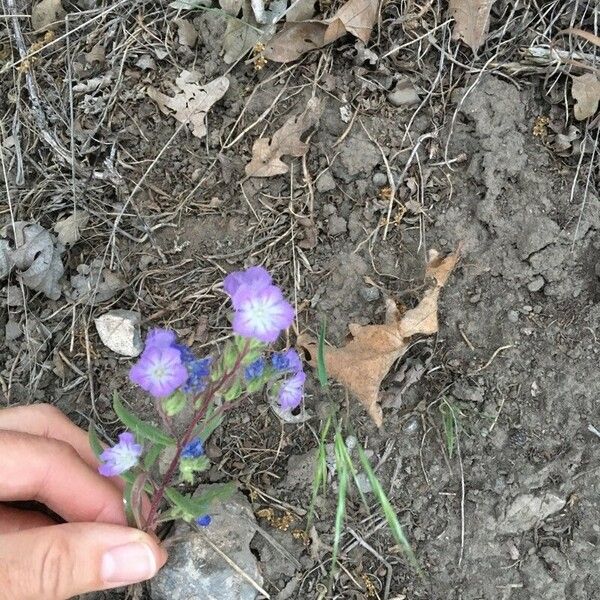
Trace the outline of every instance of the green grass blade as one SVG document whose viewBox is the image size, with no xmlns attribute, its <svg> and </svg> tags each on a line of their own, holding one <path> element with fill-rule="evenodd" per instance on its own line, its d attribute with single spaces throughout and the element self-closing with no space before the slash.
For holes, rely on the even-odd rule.
<svg viewBox="0 0 600 600">
<path fill-rule="evenodd" d="M 340 445 L 339 449 L 342 456 L 342 460 L 346 462 L 348 470 L 352 475 L 356 488 L 359 494 L 364 506 L 368 508 L 367 499 L 359 485 L 358 478 L 358 472 L 353 463 L 347 447 L 345 442 Z"/>
<path fill-rule="evenodd" d="M 341 432 L 338 427 L 335 438 L 336 469 L 338 478 L 338 494 L 336 511 L 333 547 L 331 569 L 331 577 L 335 572 L 339 555 L 339 550 L 345 517 L 349 477 L 349 471 L 347 462 L 343 458 L 341 450 L 342 445 L 345 449 L 345 443 Z"/>
<path fill-rule="evenodd" d="M 324 354 L 325 354 L 325 340 L 327 324 L 327 320 L 325 316 L 322 321 L 319 333 L 318 342 L 317 365 L 317 371 L 318 377 L 321 387 L 327 387 L 328 383 Z"/>
<path fill-rule="evenodd" d="M 362 447 L 357 445 L 360 462 L 368 478 L 375 496 L 380 506 L 389 528 L 395 540 L 417 572 L 421 575 L 421 569 L 414 553 L 399 521 L 395 511 L 380 483 Z"/>
<path fill-rule="evenodd" d="M 322 485 L 324 495 L 326 492 L 327 474 L 326 451 L 326 446 L 325 442 L 331 425 L 332 419 L 331 414 L 326 420 L 322 428 L 319 439 L 318 451 L 317 455 L 312 484 L 312 488 L 311 499 L 308 512 L 306 529 L 307 533 L 312 523 L 314 517 L 316 500 Z"/>
</svg>

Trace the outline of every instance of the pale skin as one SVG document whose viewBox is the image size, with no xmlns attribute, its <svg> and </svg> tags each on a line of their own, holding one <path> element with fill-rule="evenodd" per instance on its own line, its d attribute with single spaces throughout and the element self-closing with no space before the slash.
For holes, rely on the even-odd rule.
<svg viewBox="0 0 600 600">
<path fill-rule="evenodd" d="M 152 578 L 166 561 L 166 553 L 152 536 L 126 526 L 120 480 L 103 478 L 97 471 L 98 461 L 89 447 L 87 434 L 72 423 L 57 409 L 47 404 L 0 409 L 0 600 L 65 600 L 79 594 L 118 587 Z M 67 522 L 60 524 L 45 514 L 20 508 L 7 504 L 16 501 L 36 501 L 45 505 Z"/>
</svg>

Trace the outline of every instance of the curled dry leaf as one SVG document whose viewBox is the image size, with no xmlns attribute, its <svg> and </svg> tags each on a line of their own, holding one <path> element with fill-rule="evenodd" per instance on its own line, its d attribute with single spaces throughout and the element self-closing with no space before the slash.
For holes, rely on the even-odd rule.
<svg viewBox="0 0 600 600">
<path fill-rule="evenodd" d="M 306 108 L 303 112 L 288 119 L 280 129 L 275 132 L 271 139 L 261 138 L 255 141 L 252 151 L 252 159 L 246 166 L 245 171 L 248 176 L 257 177 L 267 177 L 287 173 L 289 168 L 280 158 L 285 155 L 298 157 L 302 156 L 307 152 L 309 147 L 307 143 L 301 140 L 301 136 L 311 127 L 317 123 L 320 115 L 320 101 L 314 97 L 308 101 Z"/>
<path fill-rule="evenodd" d="M 459 39 L 469 46 L 475 52 L 482 45 L 486 38 L 488 33 L 490 12 L 495 0 L 450 0 L 448 10 L 450 17 L 454 18 L 455 22 L 452 35 L 453 39 Z"/>
<path fill-rule="evenodd" d="M 431 251 L 426 271 L 427 277 L 432 279 L 432 284 L 416 307 L 403 313 L 393 301 L 387 299 L 385 324 L 364 326 L 356 324 L 348 325 L 353 339 L 341 348 L 329 347 L 325 349 L 324 357 L 327 374 L 341 383 L 360 400 L 378 427 L 383 424 L 382 411 L 379 402 L 379 389 L 382 381 L 395 361 L 405 353 L 409 345 L 411 337 L 418 334 L 430 335 L 438 331 L 438 323 L 437 306 L 440 292 L 460 257 L 458 250 L 442 259 L 436 251 Z M 296 344 L 310 354 L 312 367 L 316 365 L 317 353 L 317 342 L 312 337 L 301 335 Z"/>
<path fill-rule="evenodd" d="M 77 212 L 62 220 L 57 222 L 54 227 L 54 231 L 57 233 L 58 240 L 63 244 L 74 244 L 81 238 L 81 230 L 86 227 L 89 220 L 89 214 L 84 211 L 77 211 Z"/>
<path fill-rule="evenodd" d="M 354 35 L 365 43 L 369 40 L 370 34 L 377 19 L 379 0 L 348 0 L 337 12 L 332 18 L 325 20 L 310 20 L 299 22 L 289 22 L 278 34 L 273 37 L 267 45 L 264 54 L 267 59 L 277 62 L 287 62 L 295 60 L 308 51 L 320 48 L 335 41 L 347 33 Z"/>
<path fill-rule="evenodd" d="M 207 113 L 216 102 L 223 97 L 229 86 L 228 77 L 222 76 L 204 85 L 200 85 L 198 81 L 201 76 L 197 73 L 184 70 L 176 80 L 175 84 L 178 91 L 174 97 L 163 94 L 153 87 L 148 87 L 147 92 L 148 96 L 156 102 L 163 113 L 173 116 L 179 121 L 190 125 L 194 136 L 201 138 L 206 135 L 206 129 L 205 118 Z"/>
<path fill-rule="evenodd" d="M 50 299 L 57 300 L 61 294 L 59 281 L 63 274 L 64 270 L 60 255 L 62 248 L 57 247 L 50 233 L 38 224 L 19 221 L 14 224 L 14 228 L 8 225 L 1 234 L 5 239 L 0 241 L 0 251 L 4 256 L 0 261 L 0 274 L 4 271 L 2 264 L 6 262 L 6 274 L 15 267 L 19 272 L 19 276 L 25 286 L 33 290 L 42 292 Z"/>
<path fill-rule="evenodd" d="M 572 95 L 576 102 L 574 109 L 574 115 L 577 120 L 581 121 L 592 116 L 597 112 L 600 101 L 600 81 L 596 75 L 592 73 L 587 73 L 582 75 L 573 77 L 572 90 Z"/>
</svg>

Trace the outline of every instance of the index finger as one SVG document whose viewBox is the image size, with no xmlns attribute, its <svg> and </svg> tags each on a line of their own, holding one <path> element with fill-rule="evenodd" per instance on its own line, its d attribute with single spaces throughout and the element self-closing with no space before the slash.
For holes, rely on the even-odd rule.
<svg viewBox="0 0 600 600">
<path fill-rule="evenodd" d="M 79 455 L 77 451 L 67 442 L 14 431 L 0 430 L 0 501 L 23 500 L 36 500 L 43 503 L 66 520 L 83 522 L 98 521 L 109 523 L 126 524 L 121 493 L 109 480 L 103 477 Z"/>
<path fill-rule="evenodd" d="M 86 463 L 95 468 L 99 466 L 99 461 L 90 447 L 87 434 L 81 429 L 72 423 L 60 410 L 49 404 L 35 404 L 26 406 L 13 407 L 0 410 L 0 429 L 15 431 L 60 440 L 69 444 L 73 447 Z"/>
</svg>

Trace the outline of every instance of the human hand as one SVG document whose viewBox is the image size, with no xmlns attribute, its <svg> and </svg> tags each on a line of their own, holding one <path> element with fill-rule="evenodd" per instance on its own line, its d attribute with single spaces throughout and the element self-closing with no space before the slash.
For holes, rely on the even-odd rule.
<svg viewBox="0 0 600 600">
<path fill-rule="evenodd" d="M 49 405 L 32 405 L 0 410 L 0 600 L 62 600 L 83 593 L 127 585 L 153 577 L 166 560 L 166 553 L 149 534 L 126 526 L 122 495 L 117 483 L 97 474 L 98 461 L 89 447 L 87 435 L 72 423 L 57 409 Z M 44 504 L 67 522 L 59 525 L 42 513 L 24 510 L 1 503 L 33 500 Z"/>
</svg>

